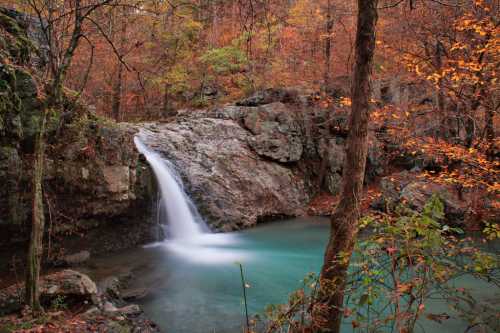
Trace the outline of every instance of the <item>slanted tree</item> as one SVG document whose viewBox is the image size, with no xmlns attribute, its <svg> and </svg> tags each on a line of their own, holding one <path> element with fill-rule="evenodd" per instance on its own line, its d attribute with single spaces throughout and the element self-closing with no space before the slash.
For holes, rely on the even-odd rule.
<svg viewBox="0 0 500 333">
<path fill-rule="evenodd" d="M 353 82 L 351 91 L 352 107 L 349 124 L 349 132 L 346 144 L 346 155 L 340 195 L 340 201 L 331 219 L 331 228 L 329 241 L 326 250 L 320 280 L 321 301 L 317 307 L 315 322 L 319 331 L 339 333 L 343 311 L 344 293 L 347 276 L 347 271 L 357 236 L 360 213 L 360 206 L 368 146 L 368 129 L 370 101 L 370 78 L 375 47 L 375 30 L 378 17 L 377 8 L 378 0 L 358 0 L 358 8 L 357 29 L 355 49 L 355 64 L 353 72 Z"/>
</svg>

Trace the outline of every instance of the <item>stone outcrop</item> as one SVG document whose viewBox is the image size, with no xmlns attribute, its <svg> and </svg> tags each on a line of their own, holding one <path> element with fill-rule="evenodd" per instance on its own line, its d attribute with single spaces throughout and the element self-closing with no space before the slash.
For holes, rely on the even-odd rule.
<svg viewBox="0 0 500 333">
<path fill-rule="evenodd" d="M 279 162 L 296 162 L 300 160 L 302 156 L 303 150 L 301 131 L 298 121 L 294 118 L 294 114 L 282 103 L 278 102 L 249 109 L 243 118 L 244 126 L 254 135 L 250 137 L 248 142 L 250 146 L 259 156 L 266 157 Z"/>
<path fill-rule="evenodd" d="M 381 197 L 371 205 L 375 208 L 385 210 L 385 209 L 394 210 L 398 204 L 404 204 L 418 211 L 421 211 L 432 195 L 437 195 L 442 201 L 444 205 L 446 222 L 448 223 L 460 226 L 473 226 L 468 225 L 470 221 L 474 222 L 478 220 L 478 213 L 477 208 L 481 207 L 482 218 L 489 220 L 493 220 L 498 217 L 498 209 L 496 209 L 491 197 L 488 193 L 474 192 L 449 184 L 438 182 L 417 172 L 402 171 L 382 178 L 380 182 Z"/>
<path fill-rule="evenodd" d="M 151 124 L 144 127 L 140 136 L 143 141 L 173 163 L 183 177 L 187 191 L 193 198 L 201 213 L 214 229 L 225 231 L 252 226 L 262 219 L 280 216 L 292 216 L 301 215 L 309 197 L 304 184 L 304 179 L 293 170 L 273 161 L 262 159 L 249 145 L 253 135 L 233 120 L 206 118 L 194 118 L 166 124 Z"/>
<path fill-rule="evenodd" d="M 153 198 L 156 194 L 153 178 L 146 163 L 140 159 L 133 142 L 135 131 L 131 126 L 111 122 L 96 116 L 84 105 L 73 105 L 68 93 L 59 109 L 49 114 L 47 122 L 47 151 L 44 172 L 44 187 L 47 218 L 47 225 L 52 237 L 64 233 L 66 241 L 73 238 L 66 236 L 96 234 L 85 244 L 75 237 L 73 251 L 88 250 L 104 252 L 114 248 L 128 247 L 153 239 L 151 223 Z M 38 82 L 35 74 L 43 59 L 33 59 L 43 55 L 43 43 L 37 36 L 37 20 L 16 11 L 0 8 L 0 184 L 0 228 L 0 247 L 8 249 L 12 243 L 26 241 L 29 231 L 32 161 L 33 145 L 39 124 L 43 96 L 39 92 L 44 90 L 44 82 Z"/>
<path fill-rule="evenodd" d="M 57 300 L 76 301 L 81 302 L 86 301 L 90 303 L 98 303 L 98 292 L 96 284 L 86 274 L 71 270 L 64 270 L 47 275 L 41 278 L 39 286 L 41 303 L 50 304 Z M 24 283 L 13 285 L 0 291 L 0 314 L 5 315 L 19 310 L 23 307 L 24 293 Z"/>
<path fill-rule="evenodd" d="M 317 108 L 310 102 L 311 98 L 287 91 L 268 90 L 234 105 L 196 111 L 180 110 L 177 120 L 167 123 L 154 123 L 141 125 L 140 137 L 142 141 L 171 162 L 182 176 L 187 191 L 210 226 L 215 230 L 226 231 L 249 227 L 263 220 L 285 216 L 295 216 L 305 214 L 309 202 L 314 195 L 325 190 L 335 194 L 338 190 L 343 170 L 346 113 Z M 371 180 L 383 172 L 385 164 L 383 157 L 378 151 L 382 143 L 372 134 L 368 162 L 367 179 Z"/>
<path fill-rule="evenodd" d="M 61 332 L 159 332 L 157 326 L 146 318 L 140 306 L 136 304 L 128 304 L 119 297 L 115 297 L 102 292 L 97 287 L 95 282 L 88 275 L 72 270 L 63 270 L 42 277 L 40 281 L 40 298 L 45 310 L 45 317 L 58 319 L 42 329 L 36 317 L 30 316 L 28 311 L 23 311 L 24 283 L 15 284 L 7 288 L 0 290 L 0 331 L 18 331 L 30 325 L 37 326 L 39 330 L 47 330 Z"/>
</svg>

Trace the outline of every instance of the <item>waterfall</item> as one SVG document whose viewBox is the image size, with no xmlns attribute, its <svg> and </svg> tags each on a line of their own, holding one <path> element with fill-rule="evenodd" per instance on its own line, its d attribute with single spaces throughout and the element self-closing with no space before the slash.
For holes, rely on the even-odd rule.
<svg viewBox="0 0 500 333">
<path fill-rule="evenodd" d="M 157 180 L 160 192 L 160 210 L 163 209 L 166 213 L 168 225 L 168 234 L 171 239 L 182 240 L 191 240 L 198 239 L 206 228 L 201 218 L 194 218 L 199 215 L 196 209 L 183 189 L 181 178 L 176 172 L 171 163 L 164 159 L 157 153 L 151 150 L 142 143 L 139 138 L 135 137 L 134 141 L 139 152 L 143 154 L 153 170 Z"/>
<path fill-rule="evenodd" d="M 176 172 L 172 164 L 147 146 L 136 136 L 134 141 L 139 152 L 145 156 L 155 175 L 160 191 L 160 199 L 158 205 L 159 218 L 163 219 L 166 214 L 166 221 L 159 221 L 163 225 L 167 224 L 167 240 L 146 247 L 163 246 L 173 253 L 192 262 L 207 264 L 247 260 L 250 256 L 240 250 L 236 250 L 230 247 L 238 242 L 238 236 L 229 233 L 219 234 L 211 233 L 192 202 L 184 191 L 181 177 Z"/>
</svg>

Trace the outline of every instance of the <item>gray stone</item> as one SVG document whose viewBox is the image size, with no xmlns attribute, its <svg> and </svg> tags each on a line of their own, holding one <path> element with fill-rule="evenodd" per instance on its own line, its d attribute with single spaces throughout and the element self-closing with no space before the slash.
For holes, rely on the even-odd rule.
<svg viewBox="0 0 500 333">
<path fill-rule="evenodd" d="M 149 294 L 149 290 L 145 288 L 137 288 L 135 289 L 127 289 L 121 292 L 121 295 L 122 299 L 127 301 L 140 299 L 145 297 Z"/>
<path fill-rule="evenodd" d="M 417 173 L 413 173 L 405 171 L 400 173 L 395 174 L 382 178 L 381 183 L 382 201 L 373 205 L 379 208 L 386 208 L 394 209 L 395 206 L 402 203 L 411 207 L 416 210 L 421 211 L 432 195 L 438 195 L 444 204 L 445 210 L 445 217 L 449 223 L 458 224 L 462 224 L 469 211 L 469 205 L 471 201 L 470 194 L 465 192 L 460 195 L 457 190 L 457 188 L 450 184 L 443 184 L 435 182 L 430 179 L 419 178 Z"/>
<path fill-rule="evenodd" d="M 109 313 L 114 313 L 118 311 L 118 308 L 110 302 L 109 301 L 105 301 L 103 305 L 103 311 Z"/>
<path fill-rule="evenodd" d="M 249 145 L 255 150 L 258 155 L 272 159 L 283 163 L 290 162 L 297 162 L 301 157 L 303 152 L 302 135 L 299 123 L 293 116 L 293 113 L 283 104 L 278 102 L 251 109 L 243 118 L 244 125 L 252 132 L 253 136 L 249 138 Z"/>
<path fill-rule="evenodd" d="M 118 309 L 116 310 L 122 314 L 129 316 L 132 316 L 141 314 L 143 312 L 139 305 L 135 304 L 132 304 L 125 306 Z"/>
<path fill-rule="evenodd" d="M 69 255 L 63 256 L 62 260 L 66 265 L 73 266 L 79 265 L 84 263 L 90 259 L 90 252 L 88 251 L 80 251 L 80 252 Z"/>
<path fill-rule="evenodd" d="M 107 190 L 111 193 L 116 194 L 124 194 L 120 197 L 124 200 L 128 199 L 127 195 L 129 190 L 130 184 L 130 174 L 129 167 L 120 165 L 118 166 L 107 166 L 102 169 L 105 181 L 107 186 Z"/>
<path fill-rule="evenodd" d="M 42 296 L 76 296 L 91 299 L 97 294 L 97 288 L 95 283 L 85 274 L 71 270 L 63 270 L 63 271 L 51 274 L 44 277 L 41 285 L 40 290 Z"/>
<path fill-rule="evenodd" d="M 98 283 L 98 288 L 100 292 L 106 295 L 111 298 L 118 298 L 121 296 L 120 293 L 120 279 L 114 276 L 111 276 L 106 278 Z"/>
<path fill-rule="evenodd" d="M 295 102 L 299 100 L 299 92 L 295 89 L 291 89 L 269 88 L 269 89 L 258 91 L 251 96 L 243 100 L 236 103 L 236 105 L 241 106 L 249 106 L 253 107 L 272 103 L 277 102 L 287 103 L 291 103 Z"/>
<path fill-rule="evenodd" d="M 208 118 L 190 118 L 173 123 L 146 125 L 140 135 L 142 140 L 173 163 L 181 174 L 188 192 L 194 200 L 202 214 L 214 229 L 227 231 L 255 225 L 260 219 L 272 216 L 294 216 L 303 214 L 309 197 L 303 180 L 291 170 L 277 163 L 261 158 L 248 144 L 253 136 L 250 131 L 243 129 L 235 120 Z"/>
</svg>

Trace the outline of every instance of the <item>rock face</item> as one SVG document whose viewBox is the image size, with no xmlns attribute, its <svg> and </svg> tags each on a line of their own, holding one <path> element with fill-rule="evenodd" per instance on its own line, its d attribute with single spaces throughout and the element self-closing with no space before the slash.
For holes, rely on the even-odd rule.
<svg viewBox="0 0 500 333">
<path fill-rule="evenodd" d="M 299 161 L 303 152 L 303 148 L 301 134 L 301 130 L 297 120 L 293 118 L 294 114 L 282 103 L 278 102 L 265 105 L 248 110 L 243 119 L 244 125 L 253 135 L 248 142 L 250 146 L 259 156 L 266 157 L 283 163 Z"/>
<path fill-rule="evenodd" d="M 96 116 L 85 105 L 77 105 L 71 108 L 65 106 L 73 103 L 64 103 L 47 118 L 47 154 L 44 172 L 44 191 L 46 195 L 46 214 L 52 237 L 63 232 L 65 240 L 72 238 L 66 236 L 77 234 L 88 236 L 94 234 L 86 244 L 75 236 L 73 251 L 89 250 L 94 253 L 132 246 L 152 239 L 151 216 L 152 202 L 155 195 L 154 181 L 146 163 L 140 159 L 132 140 L 136 130 L 127 125 L 116 124 Z M 0 99 L 0 184 L 0 228 L 0 246 L 9 250 L 11 243 L 26 241 L 29 231 L 29 222 L 31 211 L 31 182 L 33 143 L 38 130 L 43 96 L 38 94 L 45 89 L 43 82 L 38 82 L 34 73 L 43 63 L 43 42 L 38 35 L 37 20 L 18 12 L 0 7 Z"/>
<path fill-rule="evenodd" d="M 58 147 L 49 164 L 48 176 L 61 197 L 59 200 L 65 205 L 70 215 L 81 219 L 112 218 L 132 213 L 129 209 L 136 204 L 141 204 L 141 200 L 152 200 L 149 196 L 148 182 L 149 170 L 141 160 L 133 142 L 134 130 L 124 125 L 103 123 L 98 119 L 87 118 L 79 124 L 82 128 L 68 130 L 66 140 Z M 70 193 L 73 195 L 63 196 Z"/>
<path fill-rule="evenodd" d="M 488 219 L 493 219 L 490 217 L 498 216 L 498 211 L 494 206 L 488 193 L 480 193 L 470 192 L 465 189 L 461 189 L 451 184 L 445 184 L 434 181 L 429 178 L 425 178 L 417 172 L 412 172 L 405 171 L 381 178 L 380 184 L 382 198 L 373 204 L 374 207 L 384 209 L 386 208 L 393 209 L 399 204 L 405 204 L 416 210 L 421 211 L 432 195 L 438 195 L 444 204 L 445 212 L 445 217 L 448 223 L 460 226 L 467 226 L 470 219 L 473 223 L 477 218 L 475 209 L 479 197 L 481 202 L 483 218 Z"/>
<path fill-rule="evenodd" d="M 150 125 L 145 126 L 140 136 L 143 141 L 173 163 L 183 177 L 187 190 L 191 194 L 201 213 L 214 229 L 225 231 L 252 226 L 262 219 L 279 216 L 292 216 L 301 215 L 309 198 L 302 178 L 291 169 L 274 162 L 262 159 L 249 145 L 254 136 L 233 120 L 206 118 L 180 120 L 174 123 Z"/>
<path fill-rule="evenodd" d="M 307 96 L 272 90 L 265 91 L 235 105 L 199 111 L 181 111 L 176 121 L 162 124 L 144 124 L 140 132 L 141 141 L 171 161 L 182 176 L 187 191 L 212 229 L 226 231 L 250 227 L 262 220 L 284 216 L 303 215 L 312 196 L 326 189 L 336 194 L 340 183 L 344 157 L 345 113 L 335 114 L 331 111 L 314 107 Z M 372 153 L 369 157 L 368 178 L 379 174 L 384 164 L 380 155 L 375 152 L 380 143 L 374 138 L 371 147 Z"/>
</svg>

